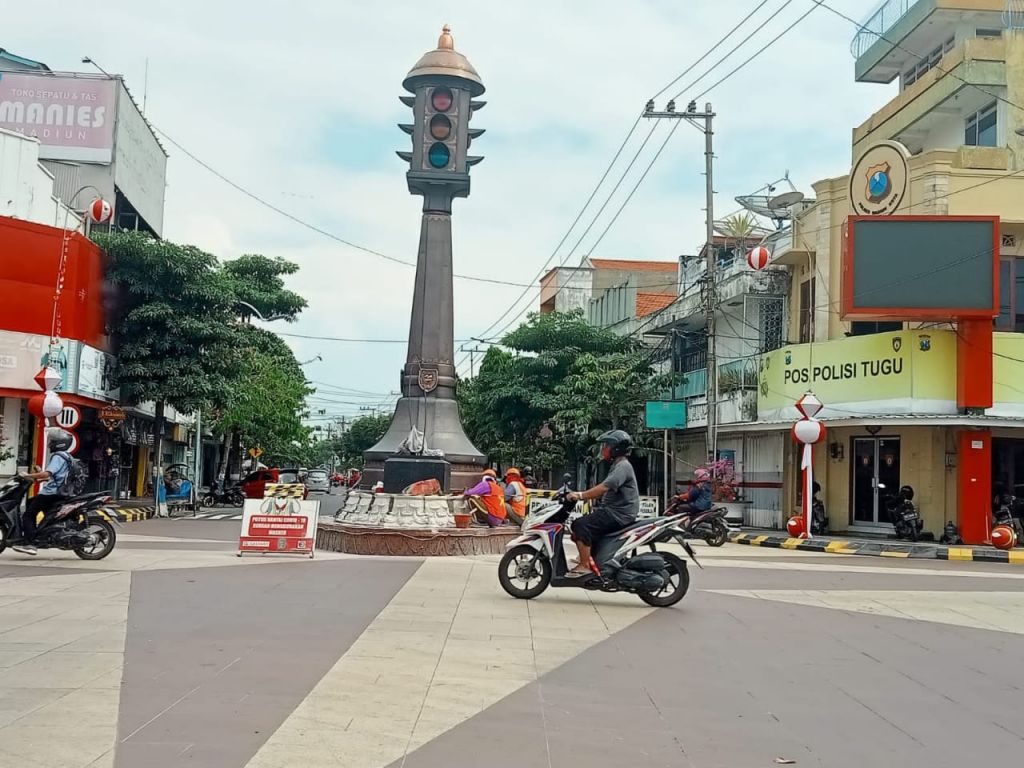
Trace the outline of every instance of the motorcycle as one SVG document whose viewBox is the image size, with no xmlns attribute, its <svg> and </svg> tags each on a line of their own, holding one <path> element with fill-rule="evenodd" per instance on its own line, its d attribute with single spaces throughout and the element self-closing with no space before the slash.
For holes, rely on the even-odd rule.
<svg viewBox="0 0 1024 768">
<path fill-rule="evenodd" d="M 46 523 L 37 530 L 35 546 L 40 549 L 52 548 L 72 551 L 82 560 L 101 560 L 112 552 L 116 543 L 116 532 L 112 524 L 113 516 L 105 512 L 104 508 L 112 499 L 107 491 L 70 497 L 52 513 Z M 22 539 L 21 522 L 21 503 L 34 481 L 21 476 L 16 476 L 0 488 L 0 553 L 8 546 Z"/>
<path fill-rule="evenodd" d="M 721 547 L 728 541 L 729 529 L 725 519 L 728 511 L 725 507 L 712 508 L 706 511 L 693 513 L 689 512 L 683 513 L 683 520 L 679 527 L 687 537 L 703 539 L 710 547 Z M 672 515 L 682 502 L 674 499 L 665 511 L 665 516 Z"/>
<path fill-rule="evenodd" d="M 1011 528 L 1016 534 L 1018 543 L 1024 544 L 1024 527 L 1020 518 L 1015 516 L 1014 513 L 1019 507 L 1020 502 L 1016 497 L 1009 494 L 1003 494 L 1000 498 L 1000 504 L 993 512 L 993 527 L 1003 525 Z"/>
<path fill-rule="evenodd" d="M 627 592 L 636 595 L 647 604 L 656 607 L 668 607 L 680 602 L 690 586 L 686 561 L 674 554 L 657 550 L 655 544 L 676 540 L 699 567 L 695 554 L 678 526 L 686 516 L 682 514 L 640 520 L 595 542 L 592 552 L 592 575 L 569 578 L 563 543 L 565 532 L 570 531 L 573 519 L 577 519 L 576 502 L 568 500 L 569 484 L 564 484 L 551 502 L 537 508 L 527 516 L 522 526 L 522 535 L 510 542 L 499 566 L 499 583 L 508 594 L 519 599 L 533 599 L 549 588 L 573 587 L 608 592 Z M 651 550 L 638 555 L 638 550 L 645 547 Z"/>
<path fill-rule="evenodd" d="M 245 498 L 240 484 L 236 484 L 228 488 L 224 488 L 222 482 L 218 480 L 214 480 L 211 484 L 208 493 L 202 498 L 202 507 L 212 507 L 222 504 L 226 504 L 232 507 L 242 506 Z"/>
<path fill-rule="evenodd" d="M 910 485 L 903 485 L 895 495 L 890 494 L 885 499 L 885 505 L 890 521 L 894 525 L 896 539 L 906 539 L 915 543 L 922 537 L 923 521 L 918 510 L 913 503 L 914 491 Z M 886 485 L 879 483 L 878 487 L 884 490 Z"/>
</svg>

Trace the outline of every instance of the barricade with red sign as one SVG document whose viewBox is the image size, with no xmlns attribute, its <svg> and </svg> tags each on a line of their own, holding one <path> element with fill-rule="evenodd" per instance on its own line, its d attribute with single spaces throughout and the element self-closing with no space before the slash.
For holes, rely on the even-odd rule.
<svg viewBox="0 0 1024 768">
<path fill-rule="evenodd" d="M 246 499 L 243 509 L 242 529 L 239 541 L 239 556 L 247 552 L 304 554 L 311 558 L 314 556 L 314 548 L 320 501 L 309 501 L 299 498 L 270 497 L 262 499 Z"/>
</svg>

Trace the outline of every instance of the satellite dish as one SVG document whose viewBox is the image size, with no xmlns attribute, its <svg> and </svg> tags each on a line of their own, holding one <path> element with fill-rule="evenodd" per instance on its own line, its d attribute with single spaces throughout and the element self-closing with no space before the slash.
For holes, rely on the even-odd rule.
<svg viewBox="0 0 1024 768">
<path fill-rule="evenodd" d="M 774 210 L 785 210 L 803 201 L 805 196 L 801 191 L 795 191 L 785 192 L 769 199 L 768 206 Z"/>
</svg>

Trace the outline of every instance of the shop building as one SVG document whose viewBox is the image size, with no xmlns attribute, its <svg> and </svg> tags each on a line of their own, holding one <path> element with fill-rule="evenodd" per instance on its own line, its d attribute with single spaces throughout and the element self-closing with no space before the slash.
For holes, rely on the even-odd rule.
<svg viewBox="0 0 1024 768">
<path fill-rule="evenodd" d="M 809 389 L 825 403 L 826 439 L 814 448 L 815 472 L 833 531 L 891 532 L 885 503 L 887 496 L 906 483 L 914 487 L 926 530 L 938 535 L 947 521 L 955 522 L 969 543 L 987 539 L 993 494 L 1024 489 L 1024 321 L 1018 319 L 1024 248 L 1024 118 L 1024 31 L 1005 28 L 1003 0 L 912 0 L 870 17 L 853 43 L 856 79 L 865 82 L 899 82 L 900 92 L 853 131 L 850 173 L 814 184 L 815 202 L 795 217 L 789 236 L 769 240 L 772 266 L 789 269 L 788 344 L 760 358 L 756 420 L 735 427 L 746 434 L 775 435 L 784 444 L 782 507 L 775 519 L 751 521 L 777 528 L 800 507 L 798 450 L 787 434 L 798 414 L 792 404 Z M 987 247 L 962 257 L 978 260 L 977 267 L 940 288 L 967 296 L 991 268 L 995 293 L 986 318 L 924 309 L 929 300 L 918 295 L 922 286 L 937 285 L 939 270 L 958 271 L 936 251 L 938 267 L 921 271 L 903 284 L 904 297 L 873 314 L 850 310 L 855 264 L 864 265 L 853 236 L 861 221 L 907 223 L 921 235 L 893 260 L 910 262 L 936 245 L 938 228 L 963 217 L 996 217 L 999 236 Z M 880 264 L 870 277 L 882 288 L 896 286 L 888 277 L 891 270 Z"/>
</svg>

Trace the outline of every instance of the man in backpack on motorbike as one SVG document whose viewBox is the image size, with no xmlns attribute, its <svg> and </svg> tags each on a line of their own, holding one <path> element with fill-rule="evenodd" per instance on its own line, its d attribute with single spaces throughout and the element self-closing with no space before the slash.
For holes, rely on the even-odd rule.
<svg viewBox="0 0 1024 768">
<path fill-rule="evenodd" d="M 73 439 L 70 433 L 60 428 L 49 428 L 47 432 L 47 445 L 50 456 L 45 470 L 24 474 L 24 478 L 43 482 L 37 494 L 28 501 L 22 521 L 22 539 L 20 543 L 12 544 L 12 549 L 25 554 L 36 555 L 37 549 L 34 543 L 37 532 L 37 515 L 42 512 L 44 525 L 48 516 L 57 510 L 62 500 L 61 489 L 71 469 L 71 460 L 67 450 L 71 447 Z"/>
<path fill-rule="evenodd" d="M 585 491 L 568 493 L 567 499 L 572 501 L 600 500 L 593 510 L 575 521 L 572 532 L 579 552 L 579 560 L 566 576 L 577 578 L 594 574 L 590 567 L 592 546 L 604 536 L 622 529 L 635 522 L 639 511 L 639 496 L 635 472 L 628 458 L 632 448 L 632 439 L 626 431 L 615 429 L 602 434 L 598 439 L 601 449 L 601 460 L 612 462 L 609 473 L 601 483 Z"/>
</svg>

